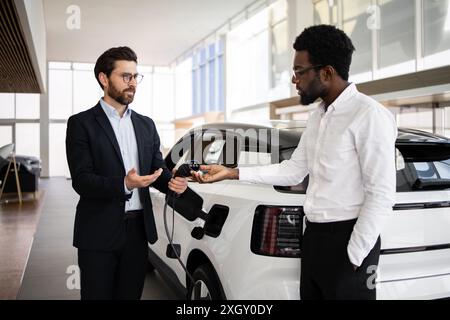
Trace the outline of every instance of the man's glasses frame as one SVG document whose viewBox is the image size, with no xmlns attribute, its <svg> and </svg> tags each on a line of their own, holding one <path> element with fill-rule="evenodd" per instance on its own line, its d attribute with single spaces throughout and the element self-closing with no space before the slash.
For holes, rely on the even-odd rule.
<svg viewBox="0 0 450 320">
<path fill-rule="evenodd" d="M 128 84 L 134 79 L 138 85 L 142 80 L 144 76 L 143 75 L 139 73 L 133 74 L 128 73 L 124 73 L 120 76 L 122 76 L 123 80 L 126 84 Z"/>
<path fill-rule="evenodd" d="M 304 68 L 294 68 L 293 71 L 293 76 L 297 79 L 299 78 L 311 70 L 315 69 L 313 70 L 319 69 L 324 67 L 324 65 L 319 65 L 321 64 L 317 65 L 316 65 Z"/>
</svg>

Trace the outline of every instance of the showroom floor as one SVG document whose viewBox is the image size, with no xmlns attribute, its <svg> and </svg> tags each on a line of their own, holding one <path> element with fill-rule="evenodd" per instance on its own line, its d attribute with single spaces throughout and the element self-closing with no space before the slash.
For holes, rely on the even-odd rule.
<svg viewBox="0 0 450 320">
<path fill-rule="evenodd" d="M 45 192 L 39 221 L 37 226 L 27 264 L 23 275 L 23 279 L 16 299 L 80 299 L 78 283 L 74 276 L 77 272 L 77 260 L 76 249 L 72 247 L 72 238 L 74 214 L 78 197 L 71 187 L 71 181 L 64 178 L 41 179 L 41 187 Z M 157 273 L 148 273 L 142 299 L 176 299 L 175 295 L 163 281 Z M 30 237 L 31 231 L 21 227 L 14 231 L 18 239 L 26 236 Z M 0 299 L 14 299 L 14 290 L 10 290 L 9 296 L 2 294 L 3 286 L 3 278 L 1 278 Z M 10 251 L 8 256 L 2 249 L 1 258 L 2 262 L 10 259 L 9 255 L 13 256 L 14 249 Z M 27 241 L 23 240 L 22 247 L 26 247 Z M 0 218 L 4 219 L 3 212 Z M 35 219 L 39 216 L 36 212 Z M 28 244 L 32 241 L 28 239 Z"/>
<path fill-rule="evenodd" d="M 22 276 L 25 268 L 27 259 L 39 219 L 40 214 L 45 196 L 45 192 L 41 191 L 37 193 L 35 201 L 32 194 L 23 194 L 24 200 L 22 206 L 18 203 L 16 195 L 3 195 L 1 199 L 0 211 L 0 300 L 9 299 L 15 299 L 19 290 Z"/>
</svg>

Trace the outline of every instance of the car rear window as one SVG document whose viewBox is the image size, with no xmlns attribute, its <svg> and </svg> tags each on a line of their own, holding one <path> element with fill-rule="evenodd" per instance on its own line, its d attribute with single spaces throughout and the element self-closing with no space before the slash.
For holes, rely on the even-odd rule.
<svg viewBox="0 0 450 320">
<path fill-rule="evenodd" d="M 309 180 L 309 175 L 307 175 L 301 183 L 297 185 L 293 186 L 274 186 L 275 189 L 280 192 L 292 193 L 301 194 L 306 194 L 306 192 Z M 294 146 L 290 147 L 280 148 L 280 153 L 279 151 L 280 159 L 279 163 L 280 162 L 287 160 L 291 158 L 292 154 L 296 148 L 296 146 Z"/>
<path fill-rule="evenodd" d="M 397 192 L 415 192 L 433 190 L 442 190 L 450 188 L 450 159 L 435 161 L 415 161 L 405 162 L 400 151 L 397 150 Z"/>
<path fill-rule="evenodd" d="M 418 162 L 406 162 L 403 157 L 402 153 L 397 149 L 396 154 L 397 182 L 397 192 L 416 192 L 432 190 L 441 190 L 450 188 L 450 159 L 438 161 Z M 286 187 L 284 186 L 274 186 L 275 189 L 281 192 L 304 194 L 305 195 L 309 179 L 308 175 L 299 185 Z M 287 149 L 280 153 L 280 162 L 290 158 L 295 148 L 295 147 Z"/>
</svg>

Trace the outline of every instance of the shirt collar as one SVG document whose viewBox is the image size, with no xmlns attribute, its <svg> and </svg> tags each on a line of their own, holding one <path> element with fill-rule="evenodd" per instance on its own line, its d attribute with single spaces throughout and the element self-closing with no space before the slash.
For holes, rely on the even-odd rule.
<svg viewBox="0 0 450 320">
<path fill-rule="evenodd" d="M 100 100 L 100 102 L 101 106 L 104 111 L 108 117 L 119 117 L 119 114 L 117 110 L 109 104 L 107 102 L 106 103 L 102 97 Z M 129 106 L 128 106 L 123 116 L 126 117 L 130 116 L 131 114 L 131 110 Z"/>
<path fill-rule="evenodd" d="M 335 100 L 332 104 L 328 106 L 328 110 L 335 110 L 340 108 L 346 105 L 347 104 L 345 104 L 347 100 L 354 96 L 358 91 L 355 84 L 354 83 L 350 83 L 344 90 Z M 325 103 L 323 101 L 319 104 L 319 108 L 321 112 L 321 113 L 325 113 Z"/>
</svg>

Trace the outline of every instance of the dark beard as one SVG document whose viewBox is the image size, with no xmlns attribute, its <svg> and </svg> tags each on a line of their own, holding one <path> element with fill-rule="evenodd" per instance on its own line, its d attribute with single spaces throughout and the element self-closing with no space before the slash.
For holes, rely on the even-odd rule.
<svg viewBox="0 0 450 320">
<path fill-rule="evenodd" d="M 136 91 L 133 89 L 127 89 L 121 92 L 118 91 L 111 82 L 109 82 L 108 95 L 121 105 L 125 105 L 127 106 L 131 103 L 132 103 L 134 99 L 134 95 L 132 97 L 128 97 L 127 92 L 132 92 L 134 93 Z"/>
<path fill-rule="evenodd" d="M 326 89 L 324 85 L 322 83 L 318 74 L 314 79 L 309 85 L 307 89 L 303 91 L 300 97 L 300 103 L 305 106 L 315 102 L 318 99 L 322 97 L 326 94 Z M 308 91 L 307 94 L 305 91 Z"/>
<path fill-rule="evenodd" d="M 302 92 L 302 95 L 300 97 L 300 104 L 306 106 L 310 104 L 315 102 L 315 101 L 319 98 L 311 95 L 308 95 Z"/>
</svg>

